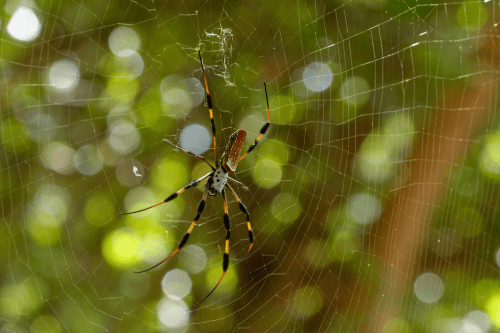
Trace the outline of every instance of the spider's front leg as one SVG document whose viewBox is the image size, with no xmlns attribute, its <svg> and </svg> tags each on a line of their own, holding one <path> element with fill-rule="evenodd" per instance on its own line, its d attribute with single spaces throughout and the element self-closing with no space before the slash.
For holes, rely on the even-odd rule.
<svg viewBox="0 0 500 333">
<path fill-rule="evenodd" d="M 252 146 L 248 149 L 246 153 L 240 157 L 239 161 L 240 161 L 248 154 L 254 150 L 262 136 L 265 134 L 270 126 L 270 112 L 268 96 L 266 83 L 264 82 L 265 91 L 266 95 L 267 109 L 268 116 L 268 120 L 266 124 L 264 124 L 260 131 L 259 135 Z"/>
<path fill-rule="evenodd" d="M 180 147 L 175 145 L 168 140 L 164 139 L 163 140 L 164 142 L 192 156 L 194 156 L 198 158 L 208 165 L 212 170 L 213 171 L 217 170 L 203 157 L 193 153 Z"/>
<path fill-rule="evenodd" d="M 171 194 L 165 199 L 161 202 L 146 208 L 131 212 L 121 213 L 118 214 L 121 215 L 126 215 L 133 214 L 148 210 L 155 207 L 168 202 L 178 197 L 178 195 L 185 191 L 186 190 L 196 186 L 203 180 L 207 178 L 212 175 L 213 175 L 213 171 L 187 185 L 178 191 Z"/>
<path fill-rule="evenodd" d="M 203 63 L 200 50 L 199 51 L 198 49 L 200 62 L 204 78 L 206 92 L 207 106 L 209 110 L 210 117 L 212 129 L 213 138 L 214 146 L 214 156 L 216 167 L 217 168 L 219 167 L 219 163 L 217 159 L 216 149 L 216 129 L 213 114 L 213 104 L 211 96 L 209 92 L 206 75 L 205 74 Z"/>
</svg>

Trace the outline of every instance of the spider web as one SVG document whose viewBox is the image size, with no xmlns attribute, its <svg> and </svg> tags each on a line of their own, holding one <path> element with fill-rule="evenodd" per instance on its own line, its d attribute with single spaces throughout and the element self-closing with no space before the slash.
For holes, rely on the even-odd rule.
<svg viewBox="0 0 500 333">
<path fill-rule="evenodd" d="M 0 235 L 0 329 L 6 332 L 149 331 L 196 332 L 489 332 L 500 331 L 500 241 L 499 226 L 500 132 L 497 112 L 499 63 L 498 5 L 496 1 L 443 2 L 379 1 L 220 1 L 216 2 L 102 1 L 51 1 L 7 0 L 0 9 L 1 206 Z M 196 214 L 203 187 L 186 190 L 175 200 L 140 214 L 121 216 L 117 213 L 141 209 L 160 201 L 208 171 L 202 162 L 164 143 L 163 138 L 197 152 L 213 163 L 213 145 L 198 52 L 202 55 L 214 109 L 219 158 L 231 133 L 240 128 L 247 130 L 246 152 L 268 117 L 263 82 L 267 83 L 272 124 L 255 150 L 241 161 L 233 177 L 248 187 L 232 186 L 249 211 L 256 241 L 248 258 L 232 263 L 218 290 L 198 307 L 191 307 L 209 292 L 220 277 L 226 231 L 222 222 L 224 210 L 221 196 L 211 197 L 185 248 L 166 263 L 145 274 L 133 274 L 162 260 L 174 250 Z M 231 194 L 227 193 L 231 226 L 230 257 L 244 257 L 249 245 L 245 218 Z"/>
</svg>

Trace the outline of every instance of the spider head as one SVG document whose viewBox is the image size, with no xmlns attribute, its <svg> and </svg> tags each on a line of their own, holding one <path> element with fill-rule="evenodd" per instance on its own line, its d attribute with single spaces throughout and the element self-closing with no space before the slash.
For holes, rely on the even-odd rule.
<svg viewBox="0 0 500 333">
<path fill-rule="evenodd" d="M 218 195 L 218 194 L 213 185 L 214 183 L 213 176 L 210 176 L 207 181 L 206 185 L 207 189 L 207 194 L 210 196 L 214 196 Z"/>
<path fill-rule="evenodd" d="M 217 196 L 219 193 L 214 189 L 213 188 L 209 188 L 207 192 L 208 195 L 211 196 Z"/>
</svg>

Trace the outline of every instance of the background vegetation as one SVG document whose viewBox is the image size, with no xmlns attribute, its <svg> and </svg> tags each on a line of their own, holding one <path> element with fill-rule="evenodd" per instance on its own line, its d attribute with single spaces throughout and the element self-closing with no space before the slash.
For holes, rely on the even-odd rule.
<svg viewBox="0 0 500 333">
<path fill-rule="evenodd" d="M 47 1 L 8 0 L 0 5 L 0 210 L 0 326 L 7 332 L 121 331 L 234 332 L 485 332 L 500 331 L 500 245 L 499 226 L 500 134 L 498 110 L 498 3 L 490 1 L 444 2 L 379 0 L 319 1 Z M 207 172 L 207 165 L 161 142 L 165 138 L 214 160 L 198 48 L 203 56 L 218 134 L 218 157 L 231 132 L 243 127 L 248 133 L 245 147 L 250 147 L 267 117 L 263 82 L 267 82 L 272 125 L 255 151 L 241 162 L 234 176 L 250 189 L 234 188 L 250 211 L 256 242 L 248 259 L 232 264 L 218 290 L 197 308 L 190 308 L 210 291 L 220 277 L 224 235 L 222 197 L 211 198 L 185 249 L 159 268 L 140 275 L 132 270 L 148 268 L 169 254 L 189 227 L 202 194 L 203 184 L 182 194 L 177 200 L 140 214 L 121 216 L 117 214 L 150 206 Z M 246 220 L 232 197 L 228 208 L 232 218 L 231 257 L 242 257 L 248 248 Z"/>
</svg>

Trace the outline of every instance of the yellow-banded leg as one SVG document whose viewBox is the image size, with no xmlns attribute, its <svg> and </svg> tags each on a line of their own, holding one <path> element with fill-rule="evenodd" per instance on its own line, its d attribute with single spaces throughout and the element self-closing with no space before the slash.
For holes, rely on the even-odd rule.
<svg viewBox="0 0 500 333">
<path fill-rule="evenodd" d="M 226 186 L 230 191 L 238 203 L 240 209 L 246 216 L 248 231 L 248 235 L 250 244 L 247 252 L 242 258 L 238 259 L 231 259 L 234 261 L 239 261 L 243 259 L 249 254 L 251 249 L 253 245 L 254 237 L 252 229 L 250 222 L 250 215 L 246 207 L 241 201 L 235 192 L 230 186 L 230 185 L 226 184 Z"/>
<path fill-rule="evenodd" d="M 223 197 L 224 207 L 224 223 L 226 230 L 226 234 L 225 251 L 223 255 L 223 272 L 219 280 L 215 286 L 202 300 L 197 303 L 193 305 L 193 307 L 198 305 L 210 296 L 215 290 L 221 282 L 228 268 L 229 264 L 229 250 L 230 228 L 230 221 L 228 213 L 228 209 L 227 202 L 224 189 L 221 193 Z"/>
<path fill-rule="evenodd" d="M 193 153 L 180 147 L 175 145 L 169 141 L 165 139 L 163 141 L 168 144 L 174 147 L 175 148 L 179 149 L 188 154 L 194 156 L 198 158 L 207 164 L 212 170 L 213 171 L 215 171 L 215 168 L 203 157 Z"/>
<path fill-rule="evenodd" d="M 266 133 L 270 125 L 270 111 L 268 97 L 267 88 L 265 82 L 264 84 L 266 96 L 267 108 L 268 116 L 268 120 L 266 124 L 264 124 L 260 131 L 260 133 L 254 143 L 248 150 L 245 154 L 240 157 L 239 161 L 240 161 L 248 154 L 254 150 L 262 136 Z"/>
<path fill-rule="evenodd" d="M 186 190 L 193 187 L 197 186 L 201 181 L 207 178 L 214 173 L 210 172 L 202 177 L 196 180 L 195 180 L 178 191 L 173 193 L 166 198 L 166 199 L 161 202 L 146 208 L 132 212 L 123 213 L 119 213 L 119 215 L 125 215 L 137 213 L 150 209 L 170 201 L 176 198 L 180 194 Z"/>
<path fill-rule="evenodd" d="M 211 96 L 209 92 L 208 87 L 207 81 L 205 73 L 200 50 L 198 50 L 199 52 L 199 57 L 202 70 L 204 78 L 206 93 L 207 102 L 207 106 L 209 109 L 210 117 L 212 128 L 214 147 L 214 156 L 216 167 L 217 168 L 219 168 L 219 163 L 217 159 L 216 152 L 216 129 L 214 120 L 213 115 L 213 104 Z"/>
<path fill-rule="evenodd" d="M 158 266 L 165 262 L 173 256 L 186 244 L 193 229 L 196 223 L 204 210 L 206 202 L 207 193 L 207 189 L 205 189 L 204 192 L 202 200 L 199 203 L 197 209 L 197 214 L 190 226 L 188 230 L 183 236 L 176 250 L 172 253 L 166 258 L 157 264 L 147 269 L 140 271 L 134 271 L 134 273 L 142 273 L 150 270 L 157 267 Z"/>
</svg>

